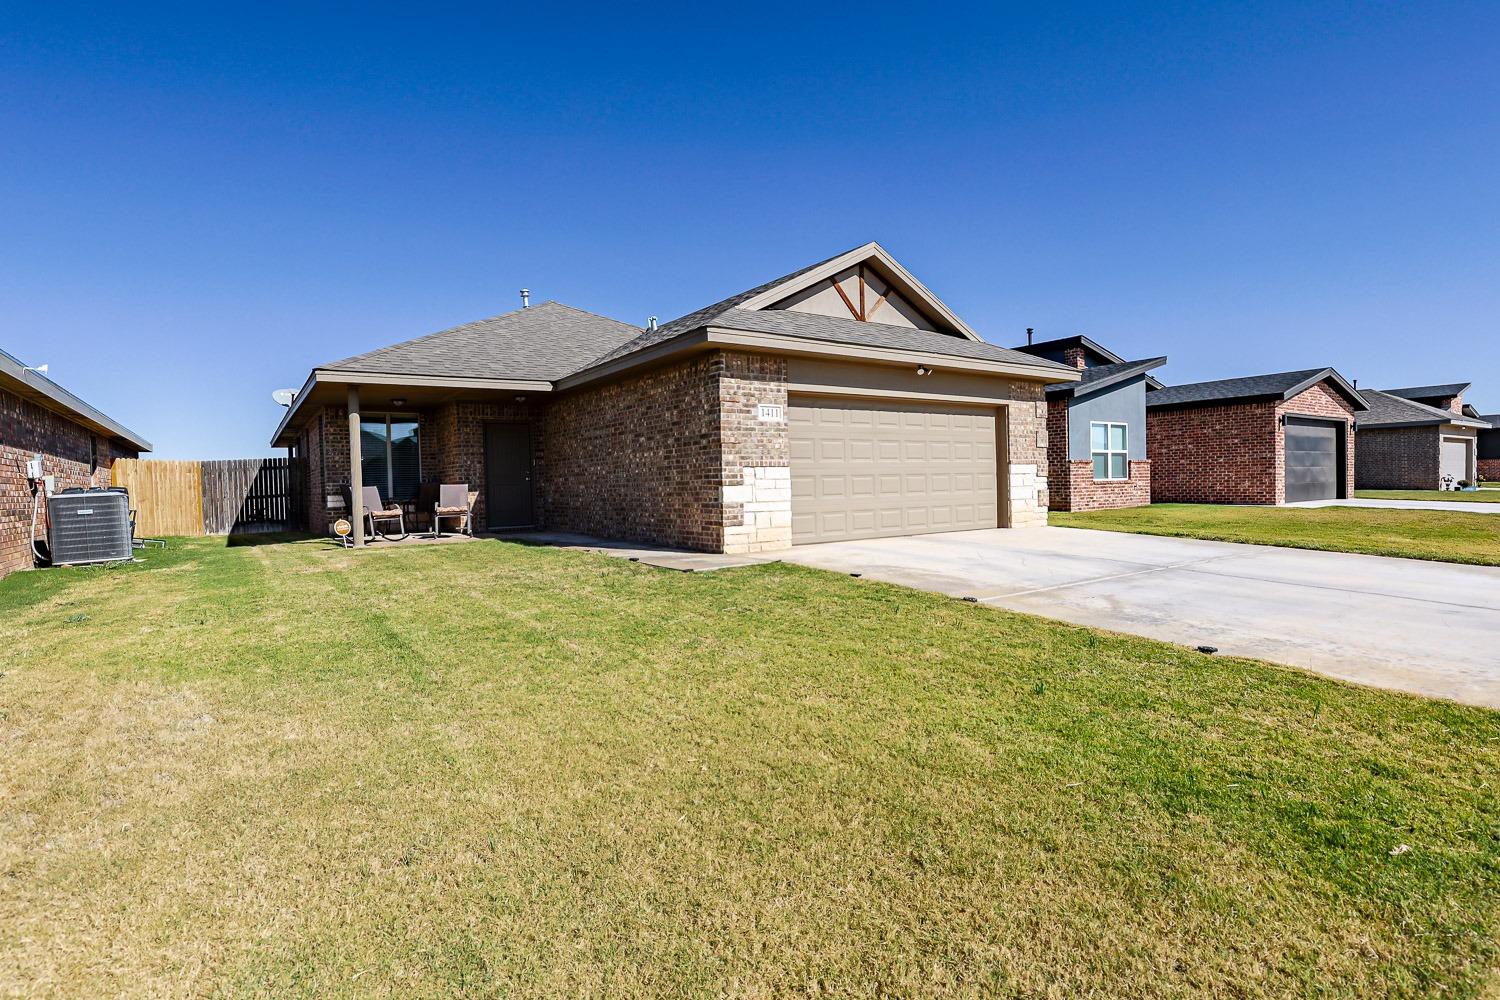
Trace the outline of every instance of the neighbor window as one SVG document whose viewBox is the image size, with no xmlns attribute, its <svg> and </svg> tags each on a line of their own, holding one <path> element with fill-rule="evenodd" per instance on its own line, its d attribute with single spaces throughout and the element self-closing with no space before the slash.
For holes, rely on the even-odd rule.
<svg viewBox="0 0 1500 1000">
<path fill-rule="evenodd" d="M 1119 423 L 1093 422 L 1091 426 L 1091 447 L 1094 475 L 1095 480 L 1123 480 L 1129 478 L 1128 459 L 1128 424 Z"/>
<path fill-rule="evenodd" d="M 415 500 L 421 479 L 418 422 L 413 415 L 362 415 L 361 422 L 362 481 L 364 485 L 378 487 L 382 502 Z"/>
</svg>

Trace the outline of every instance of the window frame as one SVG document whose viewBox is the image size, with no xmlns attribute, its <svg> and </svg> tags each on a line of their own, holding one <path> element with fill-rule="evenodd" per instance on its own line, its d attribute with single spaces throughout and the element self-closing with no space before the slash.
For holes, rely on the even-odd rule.
<svg viewBox="0 0 1500 1000">
<path fill-rule="evenodd" d="M 395 498 L 394 482 L 395 470 L 392 428 L 392 422 L 410 422 L 416 426 L 418 480 L 421 480 L 422 439 L 420 414 L 412 412 L 382 411 L 360 413 L 360 423 L 380 421 L 384 424 L 385 484 L 362 481 L 363 486 L 376 486 L 382 493 L 382 502 L 392 502 Z M 361 458 L 361 465 L 367 457 L 362 453 Z"/>
<path fill-rule="evenodd" d="M 1128 422 L 1102 421 L 1090 421 L 1090 459 L 1094 482 L 1124 482 L 1130 480 L 1130 462 L 1129 455 L 1130 435 Z M 1097 449 L 1093 447 L 1095 427 L 1105 427 L 1105 449 Z M 1118 449 L 1111 447 L 1112 428 L 1121 428 L 1124 433 L 1123 447 Z M 1110 475 L 1113 456 L 1121 456 L 1124 464 L 1124 476 Z M 1105 476 L 1100 477 L 1098 462 L 1100 456 L 1104 457 Z"/>
</svg>

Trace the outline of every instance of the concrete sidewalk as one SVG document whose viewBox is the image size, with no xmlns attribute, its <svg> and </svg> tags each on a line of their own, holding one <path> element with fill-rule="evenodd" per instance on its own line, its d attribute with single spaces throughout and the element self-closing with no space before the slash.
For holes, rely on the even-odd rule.
<svg viewBox="0 0 1500 1000">
<path fill-rule="evenodd" d="M 974 531 L 802 546 L 781 554 L 784 560 L 977 600 L 1000 607 L 1192 646 L 1213 645 L 1223 653 L 1281 662 L 1351 681 L 1500 708 L 1500 568 L 1065 528 Z"/>
</svg>

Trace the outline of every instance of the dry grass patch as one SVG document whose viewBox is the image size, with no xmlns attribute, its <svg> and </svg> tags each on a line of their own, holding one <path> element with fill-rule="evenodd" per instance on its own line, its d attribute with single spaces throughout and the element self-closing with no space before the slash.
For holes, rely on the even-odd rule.
<svg viewBox="0 0 1500 1000">
<path fill-rule="evenodd" d="M 603 557 L 493 543 L 350 554 L 314 541 L 237 550 L 192 541 L 126 570 L 23 574 L 0 583 L 0 803 L 0 991 L 21 995 L 653 995 L 1476 996 L 1493 980 L 1500 881 L 1500 714 L 1351 687 L 1260 663 L 1214 658 L 802 568 L 771 565 L 709 574 L 673 574 Z"/>
</svg>

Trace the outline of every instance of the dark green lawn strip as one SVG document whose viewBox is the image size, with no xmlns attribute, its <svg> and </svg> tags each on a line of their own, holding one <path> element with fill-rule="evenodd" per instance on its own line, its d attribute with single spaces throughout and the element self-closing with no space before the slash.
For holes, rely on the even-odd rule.
<svg viewBox="0 0 1500 1000">
<path fill-rule="evenodd" d="M 1049 523 L 1060 526 L 1388 556 L 1483 565 L 1500 565 L 1500 515 L 1444 511 L 1339 507 L 1315 508 L 1280 508 L 1186 504 L 1155 504 L 1145 507 L 1077 513 L 1056 512 L 1049 515 Z"/>
<path fill-rule="evenodd" d="M 1472 491 L 1410 490 L 1358 490 L 1355 494 L 1355 498 L 1366 499 L 1427 501 L 1473 503 L 1500 503 L 1500 489 L 1483 489 Z"/>
</svg>

